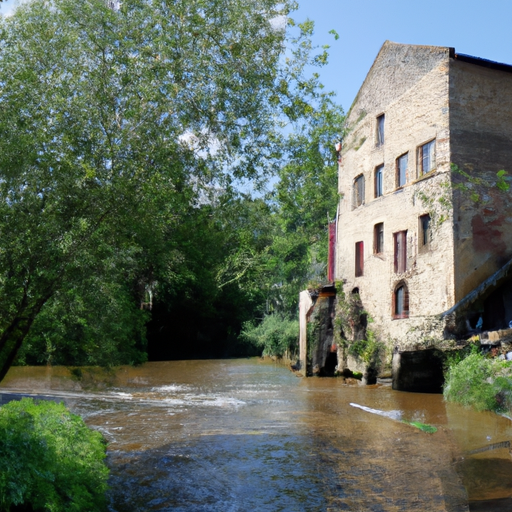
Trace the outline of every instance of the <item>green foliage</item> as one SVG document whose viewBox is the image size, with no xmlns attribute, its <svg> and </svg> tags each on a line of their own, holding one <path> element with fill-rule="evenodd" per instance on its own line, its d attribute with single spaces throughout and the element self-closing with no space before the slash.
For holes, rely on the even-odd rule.
<svg viewBox="0 0 512 512">
<path fill-rule="evenodd" d="M 479 410 L 485 410 L 500 411 L 510 409 L 512 402 L 512 367 L 511 362 L 488 358 L 483 355 L 473 352 L 462 360 L 450 364 L 445 376 L 444 396 L 446 400 L 460 403 L 467 406 L 471 406 Z"/>
<path fill-rule="evenodd" d="M 449 179 L 445 179 L 438 184 L 433 186 L 430 182 L 423 183 L 418 187 L 414 193 L 414 200 L 419 200 L 424 208 L 428 211 L 432 222 L 432 227 L 435 229 L 448 220 L 450 212 L 453 208 L 451 194 L 451 183 Z"/>
<path fill-rule="evenodd" d="M 481 346 L 479 342 L 477 343 L 471 343 L 460 349 L 449 352 L 444 352 L 444 369 L 446 373 L 451 367 L 455 366 L 470 355 L 474 354 L 479 355 L 481 352 Z"/>
<path fill-rule="evenodd" d="M 510 188 L 510 184 L 507 178 L 508 173 L 505 170 L 501 170 L 497 172 L 497 179 L 496 184 L 497 188 L 503 192 L 507 192 Z"/>
<path fill-rule="evenodd" d="M 253 322 L 249 322 L 245 323 L 241 334 L 242 339 L 263 349 L 262 355 L 282 357 L 287 353 L 291 355 L 296 353 L 298 348 L 299 326 L 298 320 L 293 319 L 289 319 L 279 314 L 275 314 L 265 316 L 262 322 L 256 326 Z"/>
<path fill-rule="evenodd" d="M 384 343 L 377 341 L 375 333 L 373 330 L 366 328 L 366 339 L 361 340 L 357 340 L 351 343 L 348 350 L 350 354 L 358 357 L 367 364 L 373 363 L 378 364 L 380 353 L 385 347 Z"/>
<path fill-rule="evenodd" d="M 248 297 L 252 308 L 293 310 L 298 290 L 323 259 L 325 214 L 335 215 L 336 167 L 331 159 L 333 134 L 342 112 L 322 90 L 317 73 L 307 74 L 310 65 L 325 65 L 327 55 L 322 48 L 317 56 L 310 40 L 314 23 L 295 24 L 288 17 L 296 2 L 285 0 L 228 0 L 206 3 L 202 0 L 126 0 L 114 11 L 102 0 L 33 0 L 21 5 L 12 16 L 0 18 L 0 261 L 0 381 L 4 376 L 26 339 L 28 343 L 22 359 L 106 361 L 120 350 L 117 360 L 139 361 L 144 345 L 143 316 L 137 311 L 147 291 L 152 289 L 162 310 L 181 303 L 205 306 L 204 325 L 224 299 L 232 300 L 224 313 L 226 319 Z M 244 207 L 256 212 L 258 206 L 242 199 L 235 188 L 249 179 L 257 190 L 281 169 L 281 184 L 271 202 L 278 207 L 259 223 L 255 215 L 241 213 Z M 250 218 L 239 236 L 231 229 L 224 238 L 219 226 L 228 220 L 219 210 L 237 198 L 241 203 L 227 209 L 241 225 Z M 225 327 L 234 333 L 247 313 L 242 307 L 236 322 Z M 275 20 L 288 19 L 288 31 L 275 26 Z"/>
<path fill-rule="evenodd" d="M 419 429 L 424 432 L 432 434 L 433 433 L 437 432 L 437 428 L 431 425 L 426 424 L 416 421 L 412 421 L 402 420 L 402 423 L 404 423 L 415 427 Z"/>
<path fill-rule="evenodd" d="M 329 34 L 332 34 L 334 36 L 335 40 L 338 40 L 340 36 L 339 35 L 336 30 L 332 29 L 329 32 Z"/>
<path fill-rule="evenodd" d="M 307 344 L 307 360 L 311 362 L 315 348 L 315 340 L 319 340 L 320 338 L 321 320 L 320 316 L 313 316 L 313 318 L 310 318 L 306 325 L 307 332 L 306 333 L 307 340 L 309 340 Z"/>
<path fill-rule="evenodd" d="M 0 511 L 7 512 L 15 505 L 30 507 L 34 510 L 54 512 L 90 512 L 106 510 L 105 493 L 107 489 L 108 469 L 104 463 L 106 449 L 101 434 L 88 428 L 80 417 L 69 413 L 63 405 L 50 402 L 35 403 L 32 399 L 25 398 L 20 401 L 14 401 L 0 407 Z"/>
<path fill-rule="evenodd" d="M 346 347 L 348 344 L 346 337 L 350 329 L 351 305 L 349 301 L 347 301 L 343 286 L 343 282 L 336 282 L 336 307 L 335 316 L 333 324 L 334 328 L 334 340 L 338 346 Z"/>
<path fill-rule="evenodd" d="M 278 174 L 278 179 L 267 199 L 272 210 L 270 229 L 271 240 L 266 257 L 266 270 L 262 277 L 269 306 L 267 313 L 275 311 L 290 315 L 296 311 L 299 292 L 304 289 L 309 281 L 325 283 L 328 245 L 328 219 L 334 219 L 339 198 L 337 192 L 337 164 L 334 141 L 338 139 L 344 116 L 340 107 L 335 104 L 330 96 L 326 95 L 319 99 L 317 107 L 301 126 L 296 126 L 295 131 L 286 138 L 286 159 Z"/>
<path fill-rule="evenodd" d="M 107 282 L 102 283 L 97 280 L 96 276 L 92 275 L 81 283 L 77 283 L 71 288 L 57 291 L 47 303 L 36 319 L 18 355 L 17 364 L 37 364 L 101 366 L 108 367 L 123 364 L 140 364 L 147 360 L 145 339 L 146 323 L 150 315 L 148 311 L 134 307 L 134 298 L 123 283 Z"/>
<path fill-rule="evenodd" d="M 459 178 L 454 188 L 463 192 L 473 203 L 484 203 L 488 201 L 484 197 L 489 191 L 495 187 L 502 192 L 508 192 L 510 188 L 510 178 L 506 170 L 501 170 L 496 173 L 496 180 L 487 178 L 480 173 L 477 175 L 468 173 L 455 164 L 451 163 L 451 172 Z"/>
</svg>

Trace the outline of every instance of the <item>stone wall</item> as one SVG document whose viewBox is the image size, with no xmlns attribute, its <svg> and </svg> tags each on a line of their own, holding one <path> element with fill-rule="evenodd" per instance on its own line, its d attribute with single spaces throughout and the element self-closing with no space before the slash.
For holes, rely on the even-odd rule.
<svg viewBox="0 0 512 512">
<path fill-rule="evenodd" d="M 308 290 L 303 290 L 299 296 L 299 360 L 296 366 L 296 370 L 300 375 L 305 376 L 307 375 L 308 353 L 307 325 L 314 303 Z"/>
<path fill-rule="evenodd" d="M 468 192 L 455 192 L 454 197 L 454 210 L 457 214 L 454 220 L 455 279 L 456 301 L 460 300 L 483 281 L 504 265 L 512 256 L 512 202 L 510 193 L 504 193 L 494 186 L 497 171 L 504 169 L 512 176 L 512 73 L 451 59 L 450 64 L 450 132 L 452 161 L 475 178 L 482 178 L 485 183 L 481 186 L 471 185 L 464 177 L 453 175 L 455 182 L 461 182 L 472 187 Z M 480 194 L 481 202 L 477 203 L 468 197 L 473 190 Z"/>
<path fill-rule="evenodd" d="M 363 304 L 373 319 L 373 328 L 383 342 L 404 347 L 410 344 L 427 343 L 429 339 L 443 337 L 444 323 L 432 322 L 432 317 L 454 306 L 453 262 L 454 254 L 451 210 L 440 211 L 438 199 L 450 192 L 449 93 L 449 48 L 415 47 L 386 42 L 359 93 L 348 117 L 348 132 L 345 138 L 339 174 L 339 191 L 342 195 L 338 220 L 336 277 L 343 281 L 346 295 L 357 288 Z M 433 171 L 424 176 L 418 174 L 417 150 L 419 146 L 435 139 L 436 166 Z M 406 284 L 409 294 L 409 318 L 393 319 L 393 293 L 400 282 Z M 407 230 L 407 270 L 402 273 L 395 273 L 394 233 Z M 431 244 L 420 248 L 419 216 L 437 211 Z M 396 181 L 396 159 L 407 152 L 408 156 L 407 183 L 400 188 Z M 364 205 L 354 207 L 354 179 L 361 174 L 365 179 Z M 362 276 L 355 276 L 355 244 L 362 241 L 364 245 L 364 270 Z M 375 198 L 375 169 L 384 164 L 383 196 Z M 384 241 L 382 253 L 375 253 L 375 226 L 378 222 L 384 225 Z M 376 145 L 377 116 L 385 114 L 385 144 Z"/>
<path fill-rule="evenodd" d="M 329 366 L 329 361 L 332 353 L 336 359 L 336 348 L 333 348 L 334 342 L 333 317 L 335 296 L 332 294 L 320 294 L 317 299 L 309 320 L 310 324 L 308 344 L 308 375 L 316 376 L 333 375 L 336 364 Z"/>
<path fill-rule="evenodd" d="M 368 313 L 372 331 L 394 356 L 394 381 L 398 388 L 413 390 L 435 381 L 431 390 L 439 390 L 442 379 L 438 351 L 452 348 L 458 336 L 471 335 L 480 316 L 489 324 L 484 330 L 504 329 L 512 318 L 512 278 L 508 271 L 512 257 L 512 194 L 496 187 L 497 171 L 504 170 L 512 175 L 512 67 L 457 55 L 452 48 L 403 45 L 385 42 L 348 113 L 339 168 L 340 205 L 337 222 L 336 279 L 343 283 L 345 297 L 356 293 Z M 422 169 L 421 148 L 432 141 L 435 148 L 435 163 L 426 172 Z M 409 155 L 405 185 L 397 180 L 397 158 Z M 396 290 L 402 287 L 407 307 L 398 315 Z M 399 247 L 403 240 L 406 248 L 406 271 L 401 269 Z M 426 244 L 420 216 L 430 217 L 430 228 Z M 338 358 L 345 366 L 350 364 L 345 351 L 340 348 Z M 379 140 L 379 120 L 384 119 L 384 141 Z M 500 274 L 500 279 L 479 291 L 483 283 Z M 452 162 L 471 177 L 452 171 Z M 377 185 L 378 170 L 382 170 L 382 191 Z M 479 194 L 477 203 L 470 197 L 473 192 Z M 466 297 L 463 309 L 457 304 Z M 359 361 L 349 361 L 354 367 Z"/>
<path fill-rule="evenodd" d="M 333 323 L 335 307 L 336 291 L 333 285 L 326 285 L 318 290 L 300 292 L 299 312 L 300 322 L 299 362 L 294 369 L 303 376 L 321 376 L 334 375 L 337 362 L 337 355 L 334 340 L 334 327 Z"/>
<path fill-rule="evenodd" d="M 414 46 L 386 41 L 379 52 L 360 89 L 348 113 L 348 117 L 352 122 L 361 116 L 361 111 L 379 113 L 383 112 L 392 103 L 396 101 L 404 94 L 416 85 L 419 80 L 435 68 L 442 62 L 446 62 L 451 48 L 432 46 Z"/>
</svg>

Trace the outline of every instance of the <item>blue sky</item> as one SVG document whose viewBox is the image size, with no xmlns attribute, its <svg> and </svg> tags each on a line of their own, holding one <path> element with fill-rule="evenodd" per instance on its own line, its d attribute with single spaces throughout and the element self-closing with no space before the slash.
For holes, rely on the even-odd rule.
<svg viewBox="0 0 512 512">
<path fill-rule="evenodd" d="M 381 46 L 386 39 L 400 43 L 451 46 L 458 52 L 501 62 L 512 64 L 512 0 L 431 0 L 424 2 L 409 0 L 299 0 L 300 9 L 292 15 L 298 22 L 308 18 L 315 21 L 314 41 L 319 45 L 331 44 L 329 64 L 320 70 L 322 80 L 328 89 L 336 92 L 339 104 L 347 111 Z M 17 0 L 8 0 L 0 6 L 1 13 L 10 10 Z M 337 42 L 328 32 L 333 28 L 341 36 Z"/>
<path fill-rule="evenodd" d="M 307 17 L 315 21 L 315 39 L 318 44 L 331 44 L 329 64 L 321 70 L 322 81 L 331 90 L 336 91 L 339 102 L 347 112 L 385 39 L 400 43 L 456 47 L 456 52 L 512 64 L 512 0 L 431 0 L 424 2 L 409 0 L 301 0 L 299 10 L 293 17 L 299 21 Z M 337 42 L 327 33 L 334 28 L 340 36 Z"/>
</svg>

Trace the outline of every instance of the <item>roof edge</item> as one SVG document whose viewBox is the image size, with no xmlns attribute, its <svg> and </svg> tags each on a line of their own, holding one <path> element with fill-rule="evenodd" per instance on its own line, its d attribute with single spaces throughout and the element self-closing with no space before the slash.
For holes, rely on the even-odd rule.
<svg viewBox="0 0 512 512">
<path fill-rule="evenodd" d="M 457 310 L 473 303 L 491 288 L 501 284 L 510 274 L 509 272 L 512 268 L 512 258 L 506 264 L 470 292 L 457 303 L 449 309 L 440 315 L 443 318 L 457 311 Z"/>
<path fill-rule="evenodd" d="M 512 65 L 497 62 L 486 59 L 459 53 L 455 53 L 455 49 L 450 47 L 450 57 L 462 62 L 466 62 L 472 64 L 484 67 L 491 69 L 512 73 Z"/>
<path fill-rule="evenodd" d="M 388 47 L 393 46 L 405 47 L 420 48 L 434 48 L 443 50 L 448 51 L 448 56 L 451 57 L 455 54 L 455 49 L 450 47 L 441 46 L 433 45 L 417 45 L 405 43 L 397 43 L 389 40 L 385 40 L 381 46 L 366 75 L 359 89 L 346 114 L 345 119 L 348 120 L 350 114 L 358 99 L 359 95 L 361 91 L 365 85 L 375 64 L 381 55 Z"/>
</svg>

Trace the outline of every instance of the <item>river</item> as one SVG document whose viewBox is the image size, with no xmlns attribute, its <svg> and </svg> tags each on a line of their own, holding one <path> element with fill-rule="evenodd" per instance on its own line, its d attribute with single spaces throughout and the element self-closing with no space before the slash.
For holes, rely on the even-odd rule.
<svg viewBox="0 0 512 512">
<path fill-rule="evenodd" d="M 385 386 L 346 385 L 341 378 L 299 378 L 284 367 L 257 359 L 152 362 L 139 367 L 123 367 L 111 374 L 91 369 L 73 377 L 66 368 L 13 367 L 1 385 L 0 390 L 61 396 L 70 409 L 84 418 L 88 425 L 102 432 L 108 441 L 108 463 L 111 469 L 111 512 L 167 511 L 182 512 L 312 512 L 479 511 L 512 510 L 512 460 L 507 446 L 468 455 L 473 450 L 512 440 L 512 421 L 491 413 L 478 413 L 443 401 L 442 395 L 396 392 Z M 423 422 L 437 427 L 437 433 L 428 434 L 399 420 Z M 351 404 L 383 411 L 384 415 L 372 413 Z"/>
</svg>

